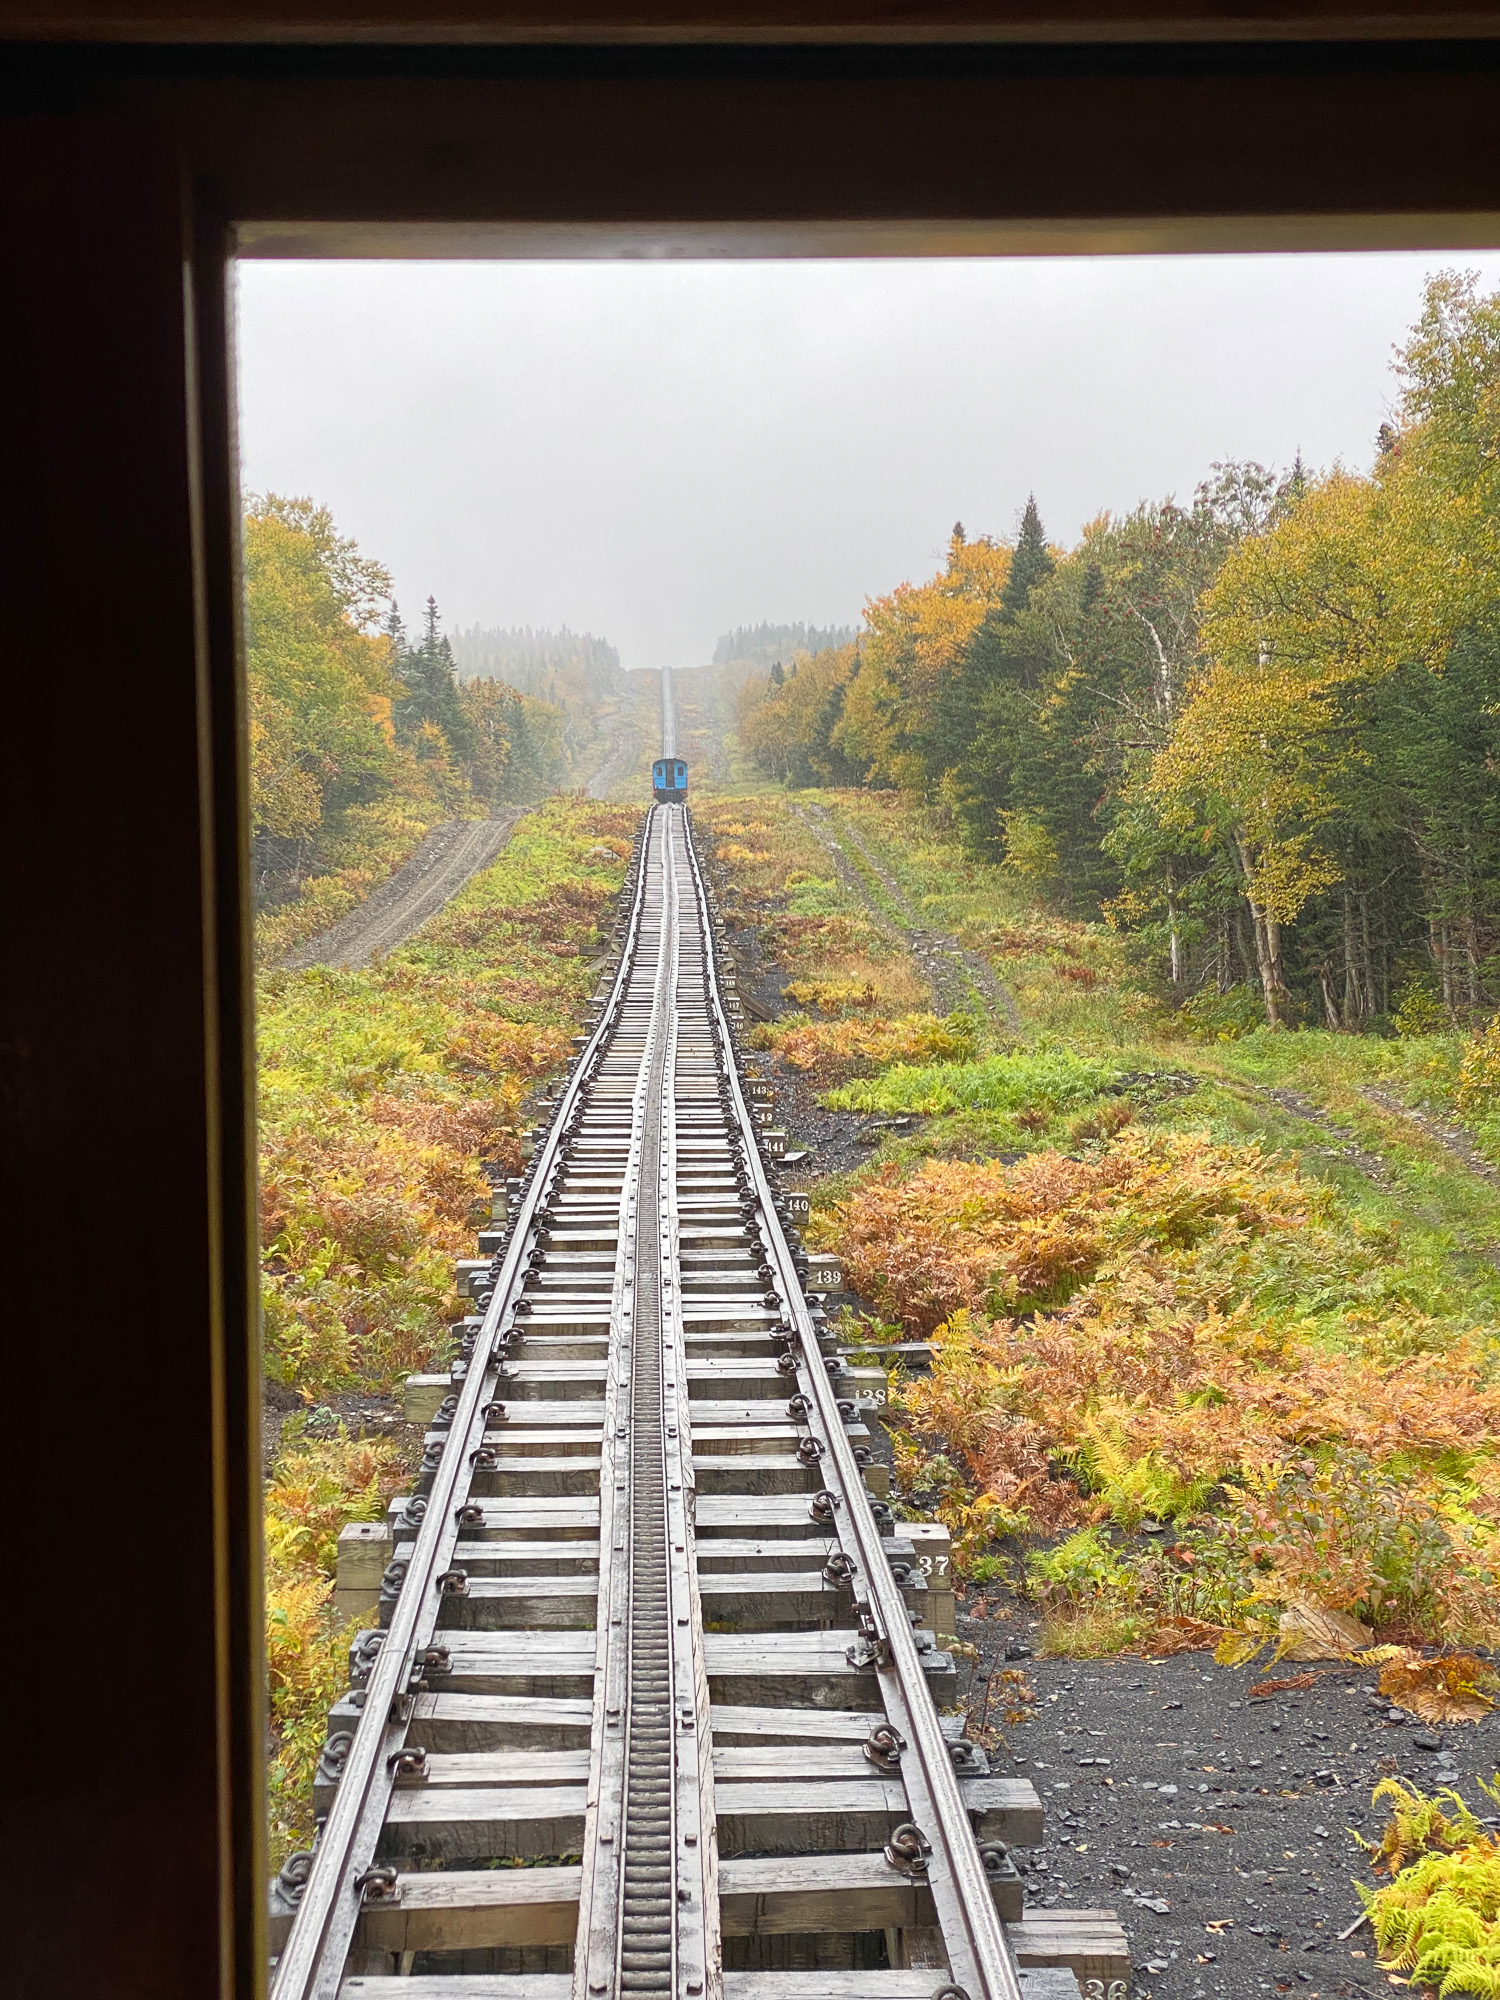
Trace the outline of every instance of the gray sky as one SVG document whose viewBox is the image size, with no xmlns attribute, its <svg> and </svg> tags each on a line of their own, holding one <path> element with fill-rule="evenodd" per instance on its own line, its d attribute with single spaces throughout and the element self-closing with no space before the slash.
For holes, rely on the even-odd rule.
<svg viewBox="0 0 1500 2000">
<path fill-rule="evenodd" d="M 1033 488 L 1051 539 L 1068 543 L 1096 513 L 1191 490 L 1215 458 L 1368 466 L 1375 431 L 1394 398 L 1390 351 L 1416 314 L 1424 272 L 1461 264 L 1500 287 L 1500 252 L 1367 255 L 809 262 L 245 263 L 238 272 L 243 471 L 248 488 L 317 497 L 367 553 L 390 566 L 409 625 L 430 591 L 451 629 L 465 624 L 568 626 L 612 639 L 628 668 L 702 663 L 721 631 L 762 620 L 854 623 L 866 598 L 933 572 L 955 518 L 971 533 L 1010 534 Z"/>
</svg>

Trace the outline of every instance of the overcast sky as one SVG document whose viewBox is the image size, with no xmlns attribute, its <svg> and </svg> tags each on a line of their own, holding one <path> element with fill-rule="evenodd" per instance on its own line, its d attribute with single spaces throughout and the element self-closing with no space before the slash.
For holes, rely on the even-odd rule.
<svg viewBox="0 0 1500 2000">
<path fill-rule="evenodd" d="M 1500 287 L 1500 255 L 1459 254 L 821 262 L 245 263 L 238 274 L 243 475 L 249 489 L 311 495 L 391 571 L 409 625 L 432 592 L 448 625 L 567 625 L 612 639 L 628 668 L 703 663 L 721 631 L 763 620 L 854 624 L 867 597 L 933 573 L 956 518 L 972 533 L 1010 534 L 1032 489 L 1052 540 L 1069 543 L 1093 515 L 1173 493 L 1184 499 L 1216 458 L 1365 466 L 1394 394 L 1390 352 L 1418 310 L 1423 273 L 1459 263 Z"/>
</svg>

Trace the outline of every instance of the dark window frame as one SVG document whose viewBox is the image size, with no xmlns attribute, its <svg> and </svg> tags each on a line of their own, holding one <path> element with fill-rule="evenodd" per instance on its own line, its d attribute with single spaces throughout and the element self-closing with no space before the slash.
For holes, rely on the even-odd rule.
<svg viewBox="0 0 1500 2000">
<path fill-rule="evenodd" d="M 0 229 L 15 287 L 0 316 L 6 424 L 0 552 L 11 639 L 9 780 L 0 790 L 5 917 L 0 1083 L 20 1422 L 8 1458 L 16 1605 L 6 1783 L 7 1991 L 40 1999 L 257 1995 L 263 1985 L 265 1876 L 249 912 L 229 282 L 236 248 L 251 254 L 802 254 L 1463 246 L 1500 241 L 1500 43 L 576 50 L 10 48 L 0 103 Z"/>
</svg>

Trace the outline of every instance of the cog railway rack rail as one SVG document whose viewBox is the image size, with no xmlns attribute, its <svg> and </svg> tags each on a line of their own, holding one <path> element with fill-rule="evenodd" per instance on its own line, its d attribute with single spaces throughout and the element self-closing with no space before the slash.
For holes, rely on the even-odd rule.
<svg viewBox="0 0 1500 2000">
<path fill-rule="evenodd" d="M 793 1224 L 801 1202 L 779 1186 L 768 1089 L 736 1056 L 738 1001 L 684 806 L 651 808 L 637 842 L 616 933 L 619 958 L 529 1164 L 459 1279 L 474 1301 L 450 1379 L 414 1378 L 407 1396 L 430 1424 L 417 1490 L 383 1523 L 344 1532 L 379 1575 L 379 1627 L 353 1636 L 350 1692 L 334 1707 L 318 1779 L 319 1840 L 272 1885 L 273 2000 L 719 2000 L 1021 2000 L 1077 2000 L 1078 1987 L 1118 1991 L 1120 1941 L 1055 1939 L 1018 1952 L 1022 1891 L 1007 1845 L 1041 1838 L 1041 1808 L 1029 1781 L 990 1777 L 984 1751 L 960 1739 L 953 1664 L 925 1623 L 930 1581 L 882 1497 L 863 1416 L 884 1376 L 851 1369 L 831 1330 Z"/>
</svg>

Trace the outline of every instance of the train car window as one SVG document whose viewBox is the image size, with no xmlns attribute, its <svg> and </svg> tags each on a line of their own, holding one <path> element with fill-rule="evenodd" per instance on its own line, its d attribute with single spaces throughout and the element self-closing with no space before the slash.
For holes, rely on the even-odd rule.
<svg viewBox="0 0 1500 2000">
<path fill-rule="evenodd" d="M 264 1987 L 270 1838 L 272 1950 L 285 1953 L 314 1843 L 348 1872 L 310 1902 L 362 1934 L 347 1970 L 424 1977 L 425 1966 L 363 1942 L 391 1873 L 345 1825 L 366 1767 L 416 1824 L 422 1793 L 351 1737 L 373 1680 L 453 1658 L 510 1602 L 483 1559 L 402 1577 L 392 1518 L 416 1540 L 433 1479 L 482 1496 L 430 1509 L 445 1536 L 509 1476 L 469 1373 L 477 1320 L 524 1301 L 539 1326 L 594 1275 L 557 1255 L 486 1278 L 567 1133 L 539 1083 L 557 1025 L 584 1027 L 580 958 L 674 872 L 687 952 L 713 946 L 687 815 L 644 810 L 739 788 L 868 787 L 950 802 L 951 831 L 1084 933 L 1106 907 L 1137 928 L 1129 975 L 1208 1043 L 1279 1025 L 1338 1035 L 1466 1031 L 1497 1003 L 1494 905 L 1469 905 L 1471 873 L 1432 873 L 1410 814 L 1468 838 L 1463 732 L 1437 726 L 1480 680 L 1427 678 L 1426 653 L 1379 640 L 1389 686 L 1367 776 L 1331 751 L 1274 822 L 1254 763 L 1282 721 L 1298 756 L 1368 685 L 1342 655 L 1280 715 L 1260 696 L 1259 554 L 1285 562 L 1310 603 L 1327 548 L 1390 567 L 1410 599 L 1432 570 L 1405 511 L 1358 510 L 1390 488 L 1463 525 L 1408 433 L 1451 389 L 1402 415 L 1381 371 L 1418 316 L 1482 337 L 1500 290 L 1499 44 L 1332 46 L 698 51 L 335 49 L 7 50 L 4 231 L 27 282 L 1 317 L 13 400 L 9 600 L 26 648 L 64 668 L 18 685 L 28 742 L 67 742 L 81 701 L 109 751 L 57 825 L 54 760 L 29 758 L 7 781 L 10 934 L 22 936 L 0 1045 L 24 1055 L 10 1220 L 25 1243 L 15 1317 L 45 1323 L 79 1237 L 67 1185 L 80 1131 L 174 1222 L 133 1239 L 130 1295 L 76 1335 L 94 1393 L 69 1407 L 82 1483 L 61 1478 L 47 1430 L 16 1438 L 11 1483 L 55 1495 L 50 1537 L 22 1537 L 22 1588 L 47 1605 L 63 1591 L 48 1549 L 95 1533 L 96 1489 L 147 1473 L 152 1517 L 172 1522 L 174 1641 L 110 1659 L 110 1727 L 84 1743 L 22 1742 L 11 1778 L 47 1822 L 8 1880 L 37 1990 L 118 1992 L 148 1963 L 157 2000 Z M 519 353 L 552 357 L 557 420 L 532 424 L 554 490 L 517 478 L 525 424 L 494 438 L 478 422 L 519 374 L 482 341 L 462 372 L 464 259 L 491 260 Z M 632 552 L 611 567 L 586 541 L 590 450 L 625 434 L 633 390 L 586 380 L 591 326 L 662 390 L 645 469 L 604 529 Z M 903 519 L 832 423 L 887 352 L 935 330 L 918 406 L 884 381 L 864 431 L 923 504 Z M 1202 721 L 1191 620 L 1166 633 L 1152 604 L 1190 607 L 1233 556 L 1219 617 L 1246 756 Z M 269 1255 L 255 1283 L 249 900 L 258 901 L 261 1045 L 278 1063 L 262 1116 Z M 743 1103 L 716 1129 L 770 1221 L 785 1135 Z M 750 523 L 716 518 L 713 485 L 746 438 L 799 416 L 801 432 L 772 442 Z M 535 1140 L 491 1126 L 471 1047 L 491 1044 L 500 981 L 505 1047 Z M 803 1321 L 827 1452 L 810 1485 L 859 1494 L 814 1333 Z M 746 383 L 729 425 L 679 420 L 733 351 Z M 1120 803 L 1171 731 L 1162 836 Z M 1102 949 L 1099 974 L 1067 965 L 1043 1000 L 1101 1007 L 1124 970 Z M 788 386 L 840 325 L 861 359 L 826 394 Z M 98 896 L 101 863 L 128 822 L 150 894 Z M 390 394 L 365 364 L 427 328 L 445 343 Z M 106 1563 L 90 1584 L 99 1629 L 131 1629 L 133 1579 Z M 1423 793 L 1391 718 L 1416 714 L 1449 761 Z M 283 1996 L 342 1979 L 342 1944 L 286 1960 Z M 722 334 L 687 333 L 684 294 L 714 267 Z M 1151 385 L 1152 316 L 1191 335 L 1176 375 Z M 1161 310 L 1199 250 L 1215 313 Z M 475 517 L 506 486 L 504 533 L 454 534 L 441 495 Z M 61 1 L 11 19 L 100 23 L 134 7 Z M 436 1304 L 474 1192 L 457 1325 Z M 56 617 L 84 577 L 91 605 L 130 605 L 102 647 L 93 616 Z M 694 1278 L 713 1312 L 762 1241 Z M 89 979 L 58 980 L 77 908 L 88 907 Z M 982 989 L 954 970 L 952 1005 L 1007 1005 L 1006 965 Z M 741 1008 L 731 992 L 687 1024 L 705 1053 Z M 985 281 L 997 298 L 966 348 L 956 292 Z M 62 1662 L 55 1707 L 88 1703 L 93 1663 Z M 522 327 L 514 300 L 552 284 L 570 309 Z M 348 289 L 339 307 L 294 293 L 321 259 Z M 577 303 L 607 266 L 636 294 L 598 312 Z M 412 938 L 466 880 L 491 878 L 439 921 L 442 952 Z M 653 288 L 674 293 L 667 340 L 638 337 Z M 278 1660 L 269 1759 L 260 1652 L 267 1629 Z M 857 643 L 868 594 L 888 610 L 880 649 Z M 1255 870 L 1309 910 L 1267 915 Z M 653 484 L 678 494 L 680 532 L 650 515 Z M 1454 666 L 1488 672 L 1479 617 Z M 926 263 L 943 309 L 902 300 Z M 1247 195 L 1242 133 L 1269 133 Z M 677 445 L 701 451 L 692 477 L 661 477 Z M 990 1970 L 952 1961 L 955 1983 L 989 1994 Z M 261 1407 L 257 1302 L 264 1296 L 269 1390 Z M 141 1897 L 138 1853 L 177 1894 Z M 1064 340 L 1041 325 L 1042 304 L 1068 297 Z M 1209 800 L 1223 853 L 1193 846 Z M 784 295 L 746 315 L 756 271 Z M 578 855 L 598 905 L 571 900 Z M 96 1923 L 75 1923 L 81 1869 Z M 567 893 L 533 900 L 554 863 Z M 1031 275 L 1036 309 L 1001 293 Z M 239 406 L 246 494 L 232 472 Z"/>
</svg>

